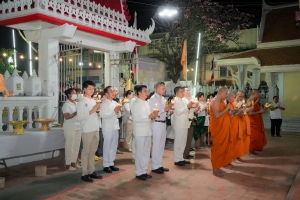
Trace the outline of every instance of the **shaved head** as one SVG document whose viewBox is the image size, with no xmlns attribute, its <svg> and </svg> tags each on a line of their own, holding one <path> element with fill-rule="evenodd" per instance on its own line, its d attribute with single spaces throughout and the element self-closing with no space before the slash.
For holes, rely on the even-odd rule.
<svg viewBox="0 0 300 200">
<path fill-rule="evenodd" d="M 222 99 L 224 99 L 222 100 L 226 99 L 228 91 L 229 90 L 225 87 L 221 87 L 218 91 L 218 92 L 217 96 Z"/>
<path fill-rule="evenodd" d="M 259 94 L 259 90 L 257 89 L 253 89 L 251 93 L 251 94 L 255 95 L 253 94 Z"/>
<path fill-rule="evenodd" d="M 237 95 L 243 94 L 244 95 L 245 94 L 244 91 L 240 90 L 238 90 L 236 94 Z"/>
<path fill-rule="evenodd" d="M 228 93 L 228 97 L 231 97 L 237 95 L 235 93 L 231 91 L 231 92 Z"/>
<path fill-rule="evenodd" d="M 234 102 L 236 95 L 234 92 L 229 92 L 227 97 L 229 102 L 230 103 Z"/>
<path fill-rule="evenodd" d="M 260 97 L 259 90 L 255 89 L 253 89 L 251 93 L 251 95 L 254 100 L 258 100 Z"/>
<path fill-rule="evenodd" d="M 225 87 L 221 87 L 220 89 L 219 87 L 218 94 L 223 92 L 227 92 L 228 90 L 229 89 Z"/>
<path fill-rule="evenodd" d="M 241 101 L 245 98 L 245 94 L 242 90 L 238 90 L 237 94 L 236 92 L 236 97 L 237 101 Z"/>
</svg>

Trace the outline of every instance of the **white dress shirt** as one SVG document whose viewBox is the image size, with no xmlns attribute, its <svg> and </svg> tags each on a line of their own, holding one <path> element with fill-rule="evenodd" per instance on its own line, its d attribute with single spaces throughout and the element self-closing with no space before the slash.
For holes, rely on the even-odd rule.
<svg viewBox="0 0 300 200">
<path fill-rule="evenodd" d="M 78 120 L 77 113 L 73 118 L 69 119 L 64 119 L 63 128 L 63 130 L 79 130 L 80 128 L 80 124 Z M 76 112 L 76 101 L 75 104 L 67 100 L 64 104 L 62 108 L 62 112 L 63 114 L 67 113 L 72 114 Z"/>
<path fill-rule="evenodd" d="M 273 119 L 282 119 L 282 110 L 278 108 L 279 109 L 272 110 L 274 111 L 270 110 L 270 118 Z M 272 102 L 272 105 L 274 108 L 280 105 L 280 107 L 284 107 L 284 105 L 282 103 L 278 102 L 276 103 Z"/>
<path fill-rule="evenodd" d="M 189 127 L 190 127 L 192 120 L 194 117 L 194 113 L 196 109 L 194 108 L 190 108 L 188 115 L 189 120 L 190 118 L 189 123 Z M 190 101 L 188 98 L 184 97 L 182 99 L 185 104 L 188 105 Z"/>
<path fill-rule="evenodd" d="M 102 125 L 102 129 L 109 131 L 110 130 L 116 130 L 120 129 L 119 125 L 119 121 L 118 118 L 121 117 L 121 113 L 115 113 L 114 108 L 119 105 L 118 104 L 116 101 L 112 100 L 111 101 L 107 99 L 102 102 L 100 110 L 101 111 Z"/>
<path fill-rule="evenodd" d="M 77 112 L 78 120 L 80 123 L 82 130 L 83 133 L 87 133 L 97 131 L 99 131 L 100 123 L 96 112 L 93 112 L 90 116 L 89 111 L 91 111 L 96 104 L 96 102 L 94 99 L 86 98 L 88 97 L 83 97 L 77 104 Z"/>
<path fill-rule="evenodd" d="M 150 107 L 148 102 L 138 98 L 132 103 L 131 108 L 131 110 L 133 122 L 133 132 L 134 136 L 152 136 L 152 132 L 150 124 L 151 123 L 151 119 L 149 117 L 150 113 L 151 115 Z"/>
<path fill-rule="evenodd" d="M 202 100 L 202 102 L 199 102 L 200 109 L 197 113 L 197 114 L 198 117 L 202 116 L 206 116 L 206 112 L 205 108 L 206 106 L 206 102 L 205 104 Z"/>
<path fill-rule="evenodd" d="M 158 116 L 160 116 L 155 119 L 159 120 L 163 120 L 163 122 L 166 118 L 165 106 L 166 104 L 165 99 L 164 97 L 159 95 L 160 94 L 155 93 L 149 100 L 150 110 L 153 110 L 155 107 L 155 103 L 157 106 L 158 111 L 159 109 L 159 113 Z"/>
<path fill-rule="evenodd" d="M 123 108 L 122 119 L 122 124 L 125 124 L 128 119 L 132 120 L 132 117 L 130 111 L 130 100 L 129 102 L 124 104 L 122 110 Z"/>
<path fill-rule="evenodd" d="M 187 130 L 190 126 L 189 115 L 189 110 L 186 103 L 181 98 L 175 97 L 174 110 L 174 128 L 177 129 L 183 129 L 187 128 Z"/>
</svg>

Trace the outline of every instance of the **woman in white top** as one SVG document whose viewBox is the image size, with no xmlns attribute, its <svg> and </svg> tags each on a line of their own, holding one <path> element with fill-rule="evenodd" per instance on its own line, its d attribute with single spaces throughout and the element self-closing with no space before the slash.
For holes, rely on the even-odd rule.
<svg viewBox="0 0 300 200">
<path fill-rule="evenodd" d="M 168 121 L 170 122 L 167 122 L 171 124 L 167 124 L 167 140 L 166 142 L 170 144 L 174 142 L 175 135 L 174 124 L 174 116 L 173 114 L 174 112 L 175 111 L 171 110 L 167 112 L 167 121 Z M 174 98 L 173 96 L 170 96 L 167 101 L 168 105 L 169 105 Z"/>
<path fill-rule="evenodd" d="M 131 90 L 129 90 L 125 92 L 125 98 L 123 101 L 123 110 L 122 123 L 124 124 L 125 128 L 125 140 L 126 144 L 125 148 L 127 148 L 130 152 L 132 151 L 133 139 L 133 133 L 132 122 L 132 118 L 130 108 L 130 102 L 133 97 L 133 91 Z"/>
<path fill-rule="evenodd" d="M 75 89 L 71 88 L 70 88 L 64 92 L 67 98 L 67 100 L 64 104 L 62 108 L 62 110 L 64 117 L 64 122 L 63 127 L 65 139 L 66 140 L 65 147 L 65 158 L 66 170 L 73 171 L 77 170 L 75 169 L 77 168 L 81 168 L 80 165 L 76 165 L 80 144 L 81 138 L 80 124 L 77 119 L 76 104 L 77 95 Z"/>
<path fill-rule="evenodd" d="M 197 148 L 203 148 L 204 142 L 205 131 L 204 126 L 205 123 L 207 106 L 205 102 L 204 101 L 204 95 L 202 92 L 198 92 L 196 95 L 196 97 L 199 103 L 200 108 L 198 112 L 196 112 L 196 124 L 194 128 L 194 132 L 195 146 Z"/>
</svg>

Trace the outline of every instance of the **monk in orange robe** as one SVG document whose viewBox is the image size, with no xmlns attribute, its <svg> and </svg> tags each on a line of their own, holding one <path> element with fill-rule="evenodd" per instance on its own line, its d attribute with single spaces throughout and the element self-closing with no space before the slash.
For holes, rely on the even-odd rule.
<svg viewBox="0 0 300 200">
<path fill-rule="evenodd" d="M 251 103 L 253 106 L 253 111 L 249 112 L 250 125 L 251 129 L 250 142 L 249 152 L 249 156 L 253 157 L 257 157 L 257 152 L 262 151 L 267 142 L 264 132 L 264 125 L 263 121 L 262 114 L 266 112 L 266 108 L 261 108 L 259 104 L 260 97 L 259 92 L 258 90 L 252 90 L 251 96 L 252 102 L 249 102 L 249 99 L 247 103 Z"/>
<path fill-rule="evenodd" d="M 228 89 L 223 87 L 219 89 L 218 93 L 215 98 L 211 101 L 210 108 L 210 122 L 209 126 L 213 141 L 213 144 L 211 150 L 211 159 L 213 170 L 213 174 L 218 177 L 223 177 L 224 175 L 223 171 L 219 168 L 229 165 L 232 161 L 232 139 L 230 133 L 231 117 L 229 113 L 230 108 L 230 104 L 227 104 L 223 101 L 227 98 Z"/>
<path fill-rule="evenodd" d="M 231 127 L 233 139 L 233 162 L 238 164 L 242 164 L 243 163 L 241 158 L 240 157 L 244 155 L 249 151 L 250 139 L 250 122 L 247 113 L 248 112 L 252 111 L 252 108 L 246 108 L 246 107 L 245 103 L 243 106 L 244 95 L 245 96 L 243 91 L 239 90 L 236 94 L 237 95 L 231 95 L 233 96 L 232 98 L 229 94 L 229 101 L 231 104 L 231 110 L 236 110 L 234 115 L 231 120 Z M 231 99 L 234 97 L 236 98 L 233 100 Z"/>
</svg>

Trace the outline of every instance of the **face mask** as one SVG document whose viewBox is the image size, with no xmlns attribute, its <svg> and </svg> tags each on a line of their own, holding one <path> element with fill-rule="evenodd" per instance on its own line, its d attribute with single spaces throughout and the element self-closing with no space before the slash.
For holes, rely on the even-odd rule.
<svg viewBox="0 0 300 200">
<path fill-rule="evenodd" d="M 83 95 L 84 94 L 78 94 L 77 97 L 78 100 L 82 99 Z"/>
<path fill-rule="evenodd" d="M 77 94 L 72 94 L 71 98 L 73 101 L 77 99 Z"/>
</svg>

